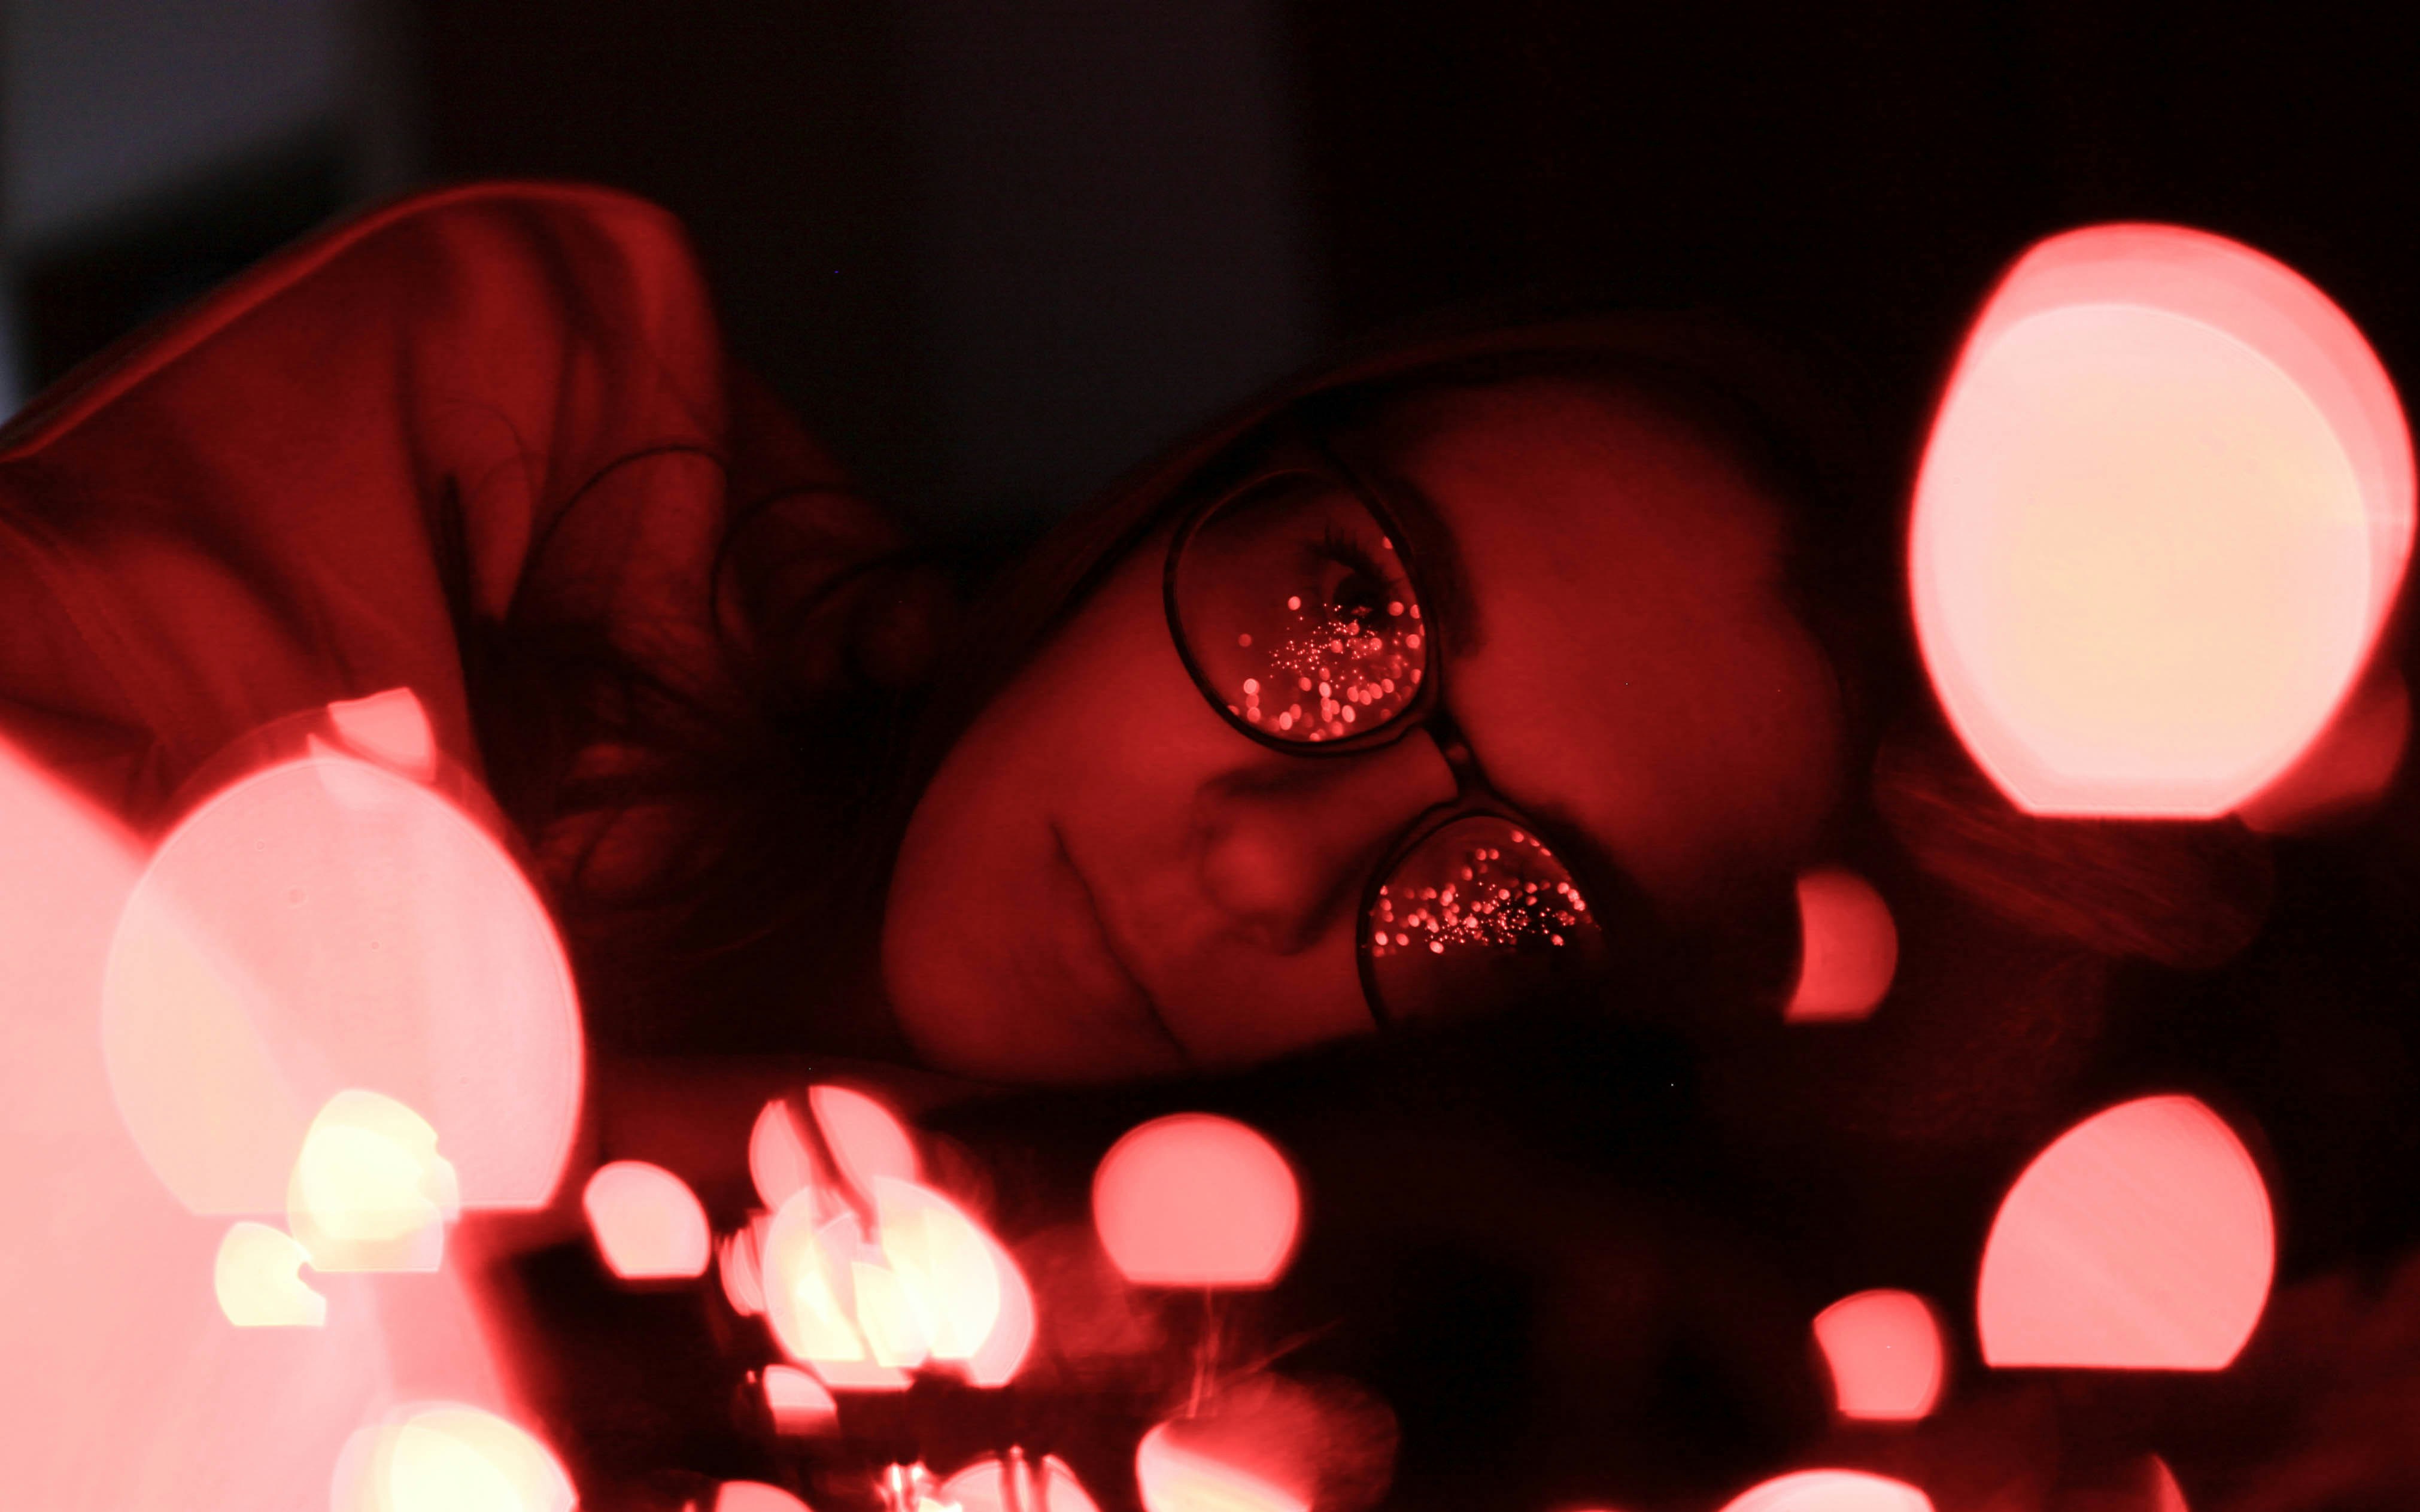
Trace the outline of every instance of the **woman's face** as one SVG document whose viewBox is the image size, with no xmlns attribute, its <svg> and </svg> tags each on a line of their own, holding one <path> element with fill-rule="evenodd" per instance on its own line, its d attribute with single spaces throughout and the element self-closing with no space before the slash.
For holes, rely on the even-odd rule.
<svg viewBox="0 0 2420 1512">
<path fill-rule="evenodd" d="M 1247 740 L 1207 703 L 1180 661 L 1166 622 L 1160 579 L 1172 522 L 1126 557 L 954 745 L 915 810 L 894 874 L 883 931 L 883 976 L 906 1033 L 936 1067 L 991 1079 L 1072 1083 L 1248 1063 L 1373 1028 L 1357 974 L 1357 913 L 1370 873 L 1419 815 L 1456 794 L 1445 759 L 1424 732 L 1355 756 L 1307 760 Z M 1447 704 L 1495 788 L 1549 828 L 1584 835 L 1673 921 L 1704 912 L 1728 881 L 1786 862 L 1821 817 L 1832 783 L 1837 714 L 1822 654 L 1780 599 L 1780 510 L 1716 447 L 1640 397 L 1576 382 L 1539 380 L 1404 399 L 1358 445 L 1433 505 L 1439 539 L 1410 564 L 1419 581 L 1459 580 L 1451 615 L 1434 616 Z"/>
</svg>

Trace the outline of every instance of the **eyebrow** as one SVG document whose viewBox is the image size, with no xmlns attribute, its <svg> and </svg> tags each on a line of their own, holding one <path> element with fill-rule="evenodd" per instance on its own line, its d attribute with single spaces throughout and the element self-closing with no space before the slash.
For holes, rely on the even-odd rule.
<svg viewBox="0 0 2420 1512">
<path fill-rule="evenodd" d="M 1409 564 L 1434 634 L 1441 630 L 1446 650 L 1467 656 L 1485 645 L 1478 608 L 1468 589 L 1462 553 L 1453 533 L 1431 500 L 1418 488 L 1383 468 L 1371 466 L 1330 435 L 1317 444 L 1350 489 L 1404 537 L 1407 550 L 1397 553 Z"/>
</svg>

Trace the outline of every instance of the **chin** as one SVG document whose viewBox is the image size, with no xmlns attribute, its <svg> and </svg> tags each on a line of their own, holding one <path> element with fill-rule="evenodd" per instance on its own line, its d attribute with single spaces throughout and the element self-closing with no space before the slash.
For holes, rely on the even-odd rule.
<svg viewBox="0 0 2420 1512">
<path fill-rule="evenodd" d="M 1034 963 L 975 949 L 971 941 L 939 941 L 911 929 L 885 927 L 884 983 L 895 1015 L 919 1060 L 933 1069 L 984 1081 L 1028 1084 L 1100 1084 L 1182 1069 L 1184 1059 L 1151 1024 L 1148 1010 L 1090 993 L 1066 981 L 1046 987 Z"/>
</svg>

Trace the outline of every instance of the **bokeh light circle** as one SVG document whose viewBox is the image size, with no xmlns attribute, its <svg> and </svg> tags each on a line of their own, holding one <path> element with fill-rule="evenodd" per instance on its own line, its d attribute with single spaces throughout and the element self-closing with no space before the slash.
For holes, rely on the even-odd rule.
<svg viewBox="0 0 2420 1512">
<path fill-rule="evenodd" d="M 2282 264 L 2226 239 L 2172 226 L 2096 226 L 2050 239 L 2021 258 L 1992 296 L 1968 337 L 1935 417 L 1916 486 L 1910 537 L 1910 579 L 1918 639 L 1935 691 L 1965 747 L 2018 807 L 2040 814 L 2204 818 L 2229 812 L 2284 772 L 2322 730 L 2362 668 L 2403 573 L 2413 529 L 2410 436 L 2390 382 L 2358 330 L 2321 292 Z"/>
<path fill-rule="evenodd" d="M 504 848 L 465 811 L 425 784 L 381 766 L 321 747 L 246 774 L 205 800 L 161 842 L 120 915 L 102 984 L 102 1039 L 110 1083 L 126 1127 L 154 1172 L 188 1210 L 211 1216 L 277 1212 L 287 1206 L 288 1176 L 314 1117 L 331 1097 L 352 1087 L 375 1091 L 412 1109 L 439 1131 L 467 1207 L 534 1208 L 549 1200 L 570 1149 L 583 1073 L 581 1023 L 567 960 L 541 900 Z"/>
<path fill-rule="evenodd" d="M 1096 1230 L 1112 1261 L 1131 1283 L 1160 1286 L 1255 1287 L 1272 1285 L 1291 1258 L 1300 1221 L 1300 1194 L 1292 1167 L 1269 1141 L 1242 1123 L 1210 1115 L 1182 1114 L 1153 1120 L 1129 1131 L 1105 1156 L 1095 1173 L 1093 1198 Z"/>
<path fill-rule="evenodd" d="M 2167 1095 L 2133 1099 L 2090 1117 L 2063 1134 L 2031 1162 L 2002 1203 L 1987 1241 L 1978 1286 L 1978 1327 L 1983 1359 L 1993 1365 L 2195 1370 L 2224 1369 L 2241 1351 L 2265 1307 L 2275 1265 L 2275 1230 L 2265 1182 L 2245 1146 L 2213 1111 L 2191 1096 Z"/>
<path fill-rule="evenodd" d="M 1929 1415 L 1940 1396 L 1947 1371 L 1947 1353 L 1938 1318 L 1924 1298 L 1904 1290 L 1874 1289 L 1848 1296 L 1825 1308 L 1814 1320 L 1813 1333 L 1833 1383 L 1836 1411 L 1852 1420 L 1913 1422 Z"/>
</svg>

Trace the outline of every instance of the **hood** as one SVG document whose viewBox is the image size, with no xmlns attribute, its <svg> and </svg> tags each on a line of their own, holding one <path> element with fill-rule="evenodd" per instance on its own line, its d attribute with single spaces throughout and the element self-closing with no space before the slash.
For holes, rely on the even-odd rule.
<svg viewBox="0 0 2420 1512">
<path fill-rule="evenodd" d="M 1725 430 L 1759 455 L 1752 459 L 1787 496 L 1828 514 L 1870 497 L 1872 488 L 1860 419 L 1831 367 L 1722 314 L 1658 311 L 1509 318 L 1497 313 L 1438 316 L 1349 345 L 1326 361 L 1278 382 L 1128 473 L 1052 529 L 971 607 L 966 654 L 938 677 L 908 760 L 905 799 L 911 803 L 956 738 L 1109 569 L 1162 522 L 1197 480 L 1258 442 L 1277 418 L 1311 404 L 1435 381 L 1595 366 L 1672 385 L 1706 402 Z"/>
</svg>

